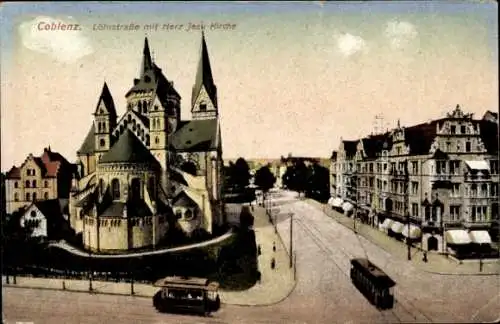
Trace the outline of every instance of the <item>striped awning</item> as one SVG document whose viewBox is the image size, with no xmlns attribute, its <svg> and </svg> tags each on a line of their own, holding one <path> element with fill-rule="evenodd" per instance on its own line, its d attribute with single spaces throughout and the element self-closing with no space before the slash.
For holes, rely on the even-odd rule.
<svg viewBox="0 0 500 324">
<path fill-rule="evenodd" d="M 479 230 L 477 231 L 473 231 L 469 232 L 469 236 L 472 242 L 472 243 L 481 244 L 491 244 L 492 242 L 491 238 L 488 232 L 488 231 L 483 230 Z"/>
<path fill-rule="evenodd" d="M 385 229 L 389 229 L 391 226 L 393 222 L 394 221 L 388 218 L 386 218 L 382 224 L 381 223 L 380 228 Z"/>
<path fill-rule="evenodd" d="M 344 202 L 342 205 L 342 209 L 346 212 L 347 212 L 351 211 L 354 207 L 351 203 L 347 202 Z"/>
<path fill-rule="evenodd" d="M 401 234 L 404 228 L 404 224 L 401 223 L 396 221 L 391 225 L 391 229 L 394 233 Z"/>
<path fill-rule="evenodd" d="M 402 235 L 408 238 L 415 239 L 420 238 L 421 236 L 421 229 L 418 227 L 414 225 L 410 224 L 409 228 L 408 230 L 408 225 L 405 225 L 402 232 Z"/>
<path fill-rule="evenodd" d="M 445 236 L 447 244 L 453 244 L 460 245 L 469 244 L 471 243 L 471 239 L 467 231 L 463 230 L 447 230 Z"/>
</svg>

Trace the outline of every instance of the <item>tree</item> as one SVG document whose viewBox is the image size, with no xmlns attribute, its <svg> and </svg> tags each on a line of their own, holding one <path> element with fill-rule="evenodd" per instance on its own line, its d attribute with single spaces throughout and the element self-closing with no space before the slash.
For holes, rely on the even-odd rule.
<svg viewBox="0 0 500 324">
<path fill-rule="evenodd" d="M 309 170 L 306 193 L 308 197 L 318 200 L 322 201 L 328 199 L 330 195 L 329 190 L 329 172 L 328 168 L 322 167 L 319 163 L 315 162 L 308 168 Z"/>
<path fill-rule="evenodd" d="M 276 181 L 275 177 L 270 170 L 268 166 L 263 166 L 265 167 L 262 167 L 258 170 L 257 171 L 255 175 L 255 180 L 254 182 L 256 186 L 260 188 L 263 192 L 264 196 L 264 202 L 265 200 L 265 195 L 274 185 Z"/>
<path fill-rule="evenodd" d="M 240 157 L 241 158 L 238 158 L 233 166 L 232 175 L 232 181 L 235 187 L 239 190 L 243 190 L 249 185 L 251 176 L 250 173 L 250 169 L 248 164 L 246 160 Z"/>
</svg>

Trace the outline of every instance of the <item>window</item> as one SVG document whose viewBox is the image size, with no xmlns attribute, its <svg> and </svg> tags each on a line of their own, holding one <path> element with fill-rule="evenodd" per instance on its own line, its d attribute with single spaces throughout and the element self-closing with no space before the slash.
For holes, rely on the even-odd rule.
<svg viewBox="0 0 500 324">
<path fill-rule="evenodd" d="M 16 182 L 18 181 L 14 182 L 14 188 L 18 188 L 18 182 Z"/>
<path fill-rule="evenodd" d="M 412 203 L 412 213 L 413 217 L 418 217 L 419 215 L 419 207 L 417 203 Z"/>
<path fill-rule="evenodd" d="M 120 184 L 118 179 L 113 179 L 112 182 L 112 193 L 113 199 L 120 199 Z"/>
<path fill-rule="evenodd" d="M 205 112 L 207 110 L 207 106 L 206 103 L 200 103 L 200 112 Z"/>
<path fill-rule="evenodd" d="M 100 139 L 100 147 L 104 147 L 105 145 L 105 140 L 104 139 Z"/>
<path fill-rule="evenodd" d="M 47 188 L 48 188 L 48 181 L 45 180 L 44 183 L 44 187 Z"/>
<path fill-rule="evenodd" d="M 28 180 L 26 180 L 25 185 L 26 188 L 30 188 L 30 181 Z"/>
<path fill-rule="evenodd" d="M 487 197 L 488 195 L 488 188 L 487 184 L 482 184 L 481 187 L 481 194 L 480 192 L 481 197 Z"/>
<path fill-rule="evenodd" d="M 470 193 L 472 197 L 476 197 L 477 195 L 477 186 L 476 184 L 472 184 L 471 187 L 471 191 Z"/>
<path fill-rule="evenodd" d="M 451 190 L 451 197 L 460 197 L 460 183 L 452 183 Z"/>
<path fill-rule="evenodd" d="M 159 108 L 159 106 L 157 105 L 156 106 L 155 104 L 154 109 L 156 112 Z"/>
<path fill-rule="evenodd" d="M 159 137 L 155 137 L 155 144 L 159 144 Z"/>
<path fill-rule="evenodd" d="M 417 195 L 418 193 L 418 187 L 419 183 L 415 181 L 413 182 L 412 183 L 412 195 Z"/>
<path fill-rule="evenodd" d="M 105 187 L 104 182 L 105 181 L 101 178 L 100 180 L 99 178 L 99 194 L 102 195 L 104 194 Z"/>
<path fill-rule="evenodd" d="M 193 218 L 193 212 L 189 209 L 186 210 L 184 215 L 186 220 L 192 220 Z"/>
<path fill-rule="evenodd" d="M 141 196 L 141 182 L 139 178 L 133 178 L 131 182 L 131 193 L 132 199 L 139 199 Z"/>
<path fill-rule="evenodd" d="M 446 151 L 449 152 L 451 151 L 451 142 L 446 142 Z"/>
<path fill-rule="evenodd" d="M 425 221 L 430 221 L 431 215 L 431 210 L 430 206 L 426 206 L 425 209 Z"/>
<path fill-rule="evenodd" d="M 459 173 L 460 165 L 460 161 L 449 161 L 450 173 L 451 174 L 458 175 Z"/>
<path fill-rule="evenodd" d="M 30 193 L 26 193 L 26 198 L 25 196 L 26 200 L 25 198 L 26 201 L 30 201 L 31 199 Z"/>
<path fill-rule="evenodd" d="M 178 209 L 175 213 L 177 219 L 181 219 L 182 217 L 182 212 L 179 210 Z"/>
<path fill-rule="evenodd" d="M 490 162 L 490 166 L 491 174 L 498 174 L 499 172 L 499 167 L 498 160 L 491 160 Z"/>
<path fill-rule="evenodd" d="M 490 188 L 490 197 L 493 197 L 494 198 L 498 196 L 498 184 L 496 183 L 491 183 Z"/>
<path fill-rule="evenodd" d="M 466 132 L 466 127 L 465 126 L 461 126 L 460 128 L 461 130 L 461 134 L 465 134 Z"/>
<path fill-rule="evenodd" d="M 38 215 L 36 215 L 36 210 L 35 212 L 34 210 L 30 212 L 30 216 L 33 218 L 34 218 Z"/>
<path fill-rule="evenodd" d="M 413 161 L 411 162 L 412 166 L 412 173 L 414 174 L 418 174 L 418 163 L 417 161 Z"/>
<path fill-rule="evenodd" d="M 14 193 L 14 201 L 19 201 L 19 195 L 16 191 L 16 193 Z"/>
<path fill-rule="evenodd" d="M 457 143 L 457 152 L 460 152 L 461 151 L 461 147 L 460 143 Z"/>
<path fill-rule="evenodd" d="M 471 152 L 471 143 L 470 142 L 466 142 L 466 152 Z"/>
<path fill-rule="evenodd" d="M 460 206 L 452 206 L 454 205 L 450 206 L 450 220 L 452 221 L 456 221 L 460 220 Z"/>
<path fill-rule="evenodd" d="M 31 174 L 31 169 L 27 169 L 26 172 L 27 176 L 30 176 Z"/>
<path fill-rule="evenodd" d="M 32 197 L 34 202 L 35 201 L 37 200 L 37 193 L 36 192 L 32 194 L 34 195 Z"/>
<path fill-rule="evenodd" d="M 455 134 L 456 132 L 456 126 L 454 125 L 453 124 L 450 128 L 450 132 L 451 134 Z"/>
<path fill-rule="evenodd" d="M 130 113 L 127 117 L 127 121 L 130 122 L 131 122 L 131 117 Z"/>
<path fill-rule="evenodd" d="M 36 180 L 33 180 L 32 183 L 32 187 L 34 188 L 38 187 L 37 186 Z"/>
<path fill-rule="evenodd" d="M 48 192 L 44 192 L 44 198 L 45 200 L 49 199 L 49 193 Z"/>
</svg>

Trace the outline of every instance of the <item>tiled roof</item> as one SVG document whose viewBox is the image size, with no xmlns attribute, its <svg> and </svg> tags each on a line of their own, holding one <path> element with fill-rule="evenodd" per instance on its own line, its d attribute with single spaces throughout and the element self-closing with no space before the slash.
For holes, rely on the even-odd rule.
<svg viewBox="0 0 500 324">
<path fill-rule="evenodd" d="M 196 202 L 189 197 L 184 191 L 182 191 L 173 199 L 172 204 L 173 206 L 188 207 L 195 207 L 197 206 Z"/>
<path fill-rule="evenodd" d="M 498 151 L 498 123 L 486 120 L 479 121 L 480 125 L 480 136 L 485 147 L 489 154 L 497 155 Z"/>
<path fill-rule="evenodd" d="M 69 162 L 60 154 L 56 152 L 51 152 L 50 147 L 44 149 L 44 153 L 39 157 L 28 156 L 28 157 L 21 167 L 18 168 L 14 166 L 7 172 L 7 179 L 19 179 L 21 176 L 21 169 L 28 159 L 31 157 L 40 169 L 43 177 L 57 177 L 58 172 L 62 167 L 66 167 L 68 170 L 73 169 L 73 165 Z"/>
<path fill-rule="evenodd" d="M 367 158 L 376 158 L 377 154 L 382 152 L 383 149 L 390 150 L 392 146 L 392 139 L 389 133 L 382 134 L 374 135 L 362 139 L 363 147 Z"/>
<path fill-rule="evenodd" d="M 137 163 L 152 163 L 156 162 L 155 158 L 151 154 L 150 152 L 138 138 L 127 128 L 120 136 L 117 142 L 113 146 L 101 159 L 98 163 L 114 163 L 118 162 Z"/>
<path fill-rule="evenodd" d="M 428 123 L 419 124 L 411 127 L 405 128 L 405 143 L 409 146 L 411 155 L 420 155 L 428 153 L 436 135 L 436 126 L 438 122 L 442 121 L 442 119 L 438 119 L 440 120 L 435 120 Z"/>
<path fill-rule="evenodd" d="M 209 97 L 217 108 L 217 89 L 214 83 L 211 68 L 207 47 L 204 34 L 202 31 L 202 38 L 201 49 L 197 72 L 194 86 L 192 92 L 192 107 L 194 105 L 196 98 L 200 91 L 202 86 L 204 85 Z"/>
<path fill-rule="evenodd" d="M 351 141 L 345 140 L 343 140 L 342 143 L 343 143 L 344 151 L 345 151 L 347 156 L 353 156 L 356 154 L 357 148 L 358 140 Z"/>
<path fill-rule="evenodd" d="M 93 122 L 92 125 L 83 143 L 80 148 L 77 152 L 77 154 L 90 154 L 94 153 L 95 147 L 95 126 Z"/>
<path fill-rule="evenodd" d="M 172 148 L 177 151 L 186 151 L 197 152 L 213 150 L 217 149 L 217 127 L 218 119 L 208 119 L 206 120 L 194 120 L 181 124 L 181 127 L 173 134 L 169 137 L 169 141 Z"/>
<path fill-rule="evenodd" d="M 7 172 L 6 177 L 6 179 L 21 179 L 20 168 L 14 166 Z"/>
</svg>

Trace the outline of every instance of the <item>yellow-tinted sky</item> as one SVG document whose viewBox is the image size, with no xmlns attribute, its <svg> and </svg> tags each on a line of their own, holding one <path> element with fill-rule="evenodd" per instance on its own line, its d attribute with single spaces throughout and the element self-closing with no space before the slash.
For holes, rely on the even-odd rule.
<svg viewBox="0 0 500 324">
<path fill-rule="evenodd" d="M 22 163 L 29 152 L 38 155 L 49 145 L 72 161 L 92 122 L 92 117 L 104 80 L 108 83 L 119 114 L 125 112 L 125 95 L 138 75 L 144 39 L 146 33 L 157 63 L 182 97 L 181 106 L 183 119 L 190 118 L 191 89 L 195 76 L 200 46 L 200 30 L 186 30 L 188 24 L 204 23 L 214 79 L 217 86 L 222 124 L 224 157 L 277 157 L 291 153 L 295 155 L 327 156 L 338 147 L 340 138 L 352 139 L 372 133 L 376 115 L 384 114 L 386 127 L 394 126 L 398 117 L 404 126 L 441 117 L 457 104 L 479 117 L 487 110 L 498 111 L 498 24 L 496 3 L 435 2 L 391 3 L 316 2 L 306 3 L 142 3 L 100 4 L 94 3 L 10 4 L 2 6 L 2 49 L 1 116 L 2 172 Z M 102 31 L 93 29 L 98 24 L 132 24 L 138 24 L 139 30 Z M 79 31 L 38 30 L 51 22 L 81 25 Z M 184 24 L 181 30 L 161 30 L 166 23 Z M 212 23 L 233 24 L 235 29 L 210 28 Z M 157 31 L 144 31 L 144 24 L 160 24 Z"/>
</svg>

